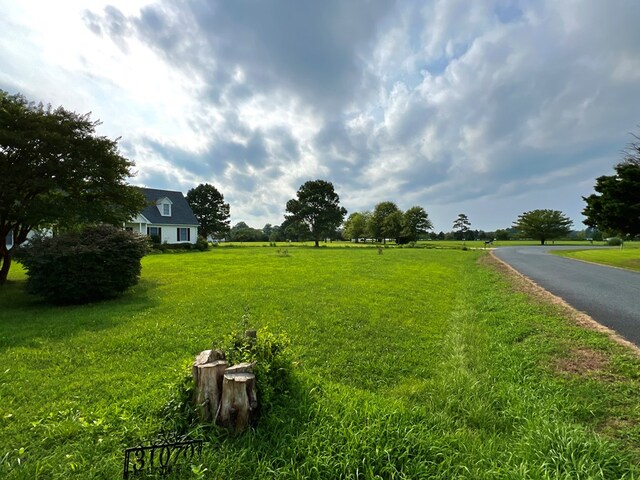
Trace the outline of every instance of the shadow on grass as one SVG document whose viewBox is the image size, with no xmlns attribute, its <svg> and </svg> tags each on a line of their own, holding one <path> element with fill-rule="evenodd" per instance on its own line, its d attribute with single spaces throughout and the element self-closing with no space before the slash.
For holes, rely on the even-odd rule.
<svg viewBox="0 0 640 480">
<path fill-rule="evenodd" d="M 85 331 L 98 331 L 110 328 L 121 324 L 134 315 L 140 314 L 157 306 L 159 302 L 153 293 L 158 283 L 144 279 L 118 298 L 81 305 L 58 306 L 47 303 L 38 297 L 27 294 L 25 290 L 25 281 L 10 281 L 0 288 L 0 329 L 3 333 L 0 337 L 0 350 L 10 347 L 19 346 L 40 347 L 43 342 L 61 340 Z"/>
</svg>

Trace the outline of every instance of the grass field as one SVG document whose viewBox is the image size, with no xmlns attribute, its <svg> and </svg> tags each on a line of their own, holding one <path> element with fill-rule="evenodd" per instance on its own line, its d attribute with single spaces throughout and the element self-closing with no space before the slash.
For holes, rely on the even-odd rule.
<svg viewBox="0 0 640 480">
<path fill-rule="evenodd" d="M 552 253 L 559 255 L 580 260 L 603 264 L 627 269 L 640 271 L 640 246 L 636 243 L 626 242 L 624 249 L 588 250 L 578 250 L 556 251 Z"/>
<path fill-rule="evenodd" d="M 601 334 L 572 325 L 557 309 L 521 293 L 478 251 L 419 249 L 387 249 L 380 255 L 375 248 L 290 248 L 286 257 L 273 248 L 217 248 L 204 252 L 144 257 L 141 283 L 119 300 L 84 306 L 49 307 L 23 294 L 24 274 L 16 264 L 0 294 L 0 478 L 120 478 L 125 448 L 150 440 L 173 423 L 166 413 L 176 386 L 195 355 L 235 328 L 247 311 L 253 326 L 289 335 L 298 364 L 293 385 L 253 431 L 235 438 L 215 429 L 197 428 L 191 435 L 208 441 L 198 465 L 188 465 L 171 478 L 634 478 L 640 476 L 640 359 Z"/>
<path fill-rule="evenodd" d="M 485 249 L 486 247 L 484 240 L 471 240 L 467 241 L 447 240 L 427 241 L 429 240 L 421 240 L 416 243 L 416 247 L 439 249 L 461 249 L 465 247 L 469 249 Z M 347 241 L 333 241 L 329 242 L 322 242 L 320 247 L 344 247 L 351 248 L 364 247 L 373 248 L 378 246 L 378 244 L 360 242 L 356 243 Z M 531 240 L 517 240 L 497 241 L 493 242 L 492 247 L 541 245 L 539 241 Z M 254 246 L 269 247 L 271 242 L 223 242 L 219 244 L 222 247 Z M 548 244 L 568 246 L 592 246 L 590 242 L 583 240 L 559 240 L 552 242 L 548 242 Z M 305 242 L 278 242 L 274 245 L 279 248 L 300 247 L 298 246 L 311 247 L 315 243 L 311 241 Z M 411 248 L 407 245 L 397 246 L 394 242 L 391 241 L 381 246 L 389 248 Z M 639 248 L 640 242 L 628 242 L 624 245 L 630 244 Z M 604 242 L 594 242 L 594 245 L 604 245 Z"/>
</svg>

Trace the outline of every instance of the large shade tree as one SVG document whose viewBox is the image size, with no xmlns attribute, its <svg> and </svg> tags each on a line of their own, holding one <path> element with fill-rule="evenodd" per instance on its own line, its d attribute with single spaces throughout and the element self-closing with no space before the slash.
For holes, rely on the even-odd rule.
<svg viewBox="0 0 640 480">
<path fill-rule="evenodd" d="M 344 225 L 343 237 L 350 240 L 355 240 L 356 244 L 360 238 L 366 238 L 368 233 L 368 223 L 371 215 L 370 212 L 355 212 L 350 214 Z"/>
<path fill-rule="evenodd" d="M 372 236 L 380 241 L 386 242 L 386 238 L 395 238 L 397 223 L 399 219 L 398 214 L 402 214 L 396 203 L 389 201 L 383 201 L 376 205 L 369 221 L 369 229 Z M 388 220 L 387 218 L 391 216 Z"/>
<path fill-rule="evenodd" d="M 290 214 L 285 217 L 295 222 L 301 223 L 307 226 L 317 247 L 321 238 L 333 235 L 341 224 L 347 212 L 345 208 L 341 207 L 339 197 L 335 191 L 332 183 L 322 180 L 315 180 L 304 183 L 297 192 L 297 198 L 289 200 L 286 205 L 286 211 Z"/>
<path fill-rule="evenodd" d="M 0 285 L 5 282 L 10 268 L 13 251 L 26 240 L 32 229 L 51 228 L 65 229 L 84 224 L 99 223 L 121 224 L 138 213 L 144 207 L 144 199 L 141 193 L 126 183 L 126 179 L 131 176 L 134 163 L 119 154 L 117 141 L 98 135 L 95 128 L 101 123 L 90 119 L 90 114 L 79 114 L 60 107 L 54 109 L 49 106 L 37 105 L 20 95 L 12 95 L 0 90 L 0 250 L 2 265 L 0 269 Z M 13 245 L 8 249 L 3 239 L 13 235 Z"/>
<path fill-rule="evenodd" d="M 523 213 L 519 215 L 518 220 L 514 222 L 513 227 L 518 230 L 522 237 L 539 240 L 542 246 L 548 240 L 552 240 L 566 235 L 570 233 L 573 222 L 566 216 L 561 211 L 545 209 L 539 209 Z"/>
<path fill-rule="evenodd" d="M 607 231 L 617 234 L 640 235 L 640 141 L 633 141 L 626 150 L 624 160 L 614 167 L 615 175 L 598 177 L 594 188 L 597 193 L 583 198 L 587 205 L 582 213 L 586 217 L 585 224 L 591 227 L 597 228 L 601 231 Z"/>
<path fill-rule="evenodd" d="M 413 206 L 404 213 L 404 222 L 402 234 L 402 237 L 408 241 L 415 241 L 419 239 L 420 235 L 424 235 L 425 233 L 433 228 L 432 223 L 428 216 L 428 214 L 424 208 L 419 206 Z"/>
<path fill-rule="evenodd" d="M 187 192 L 186 198 L 191 208 L 199 223 L 199 234 L 206 239 L 210 237 L 221 238 L 227 235 L 230 229 L 230 209 L 229 204 L 224 202 L 224 197 L 212 184 L 201 184 Z"/>
</svg>

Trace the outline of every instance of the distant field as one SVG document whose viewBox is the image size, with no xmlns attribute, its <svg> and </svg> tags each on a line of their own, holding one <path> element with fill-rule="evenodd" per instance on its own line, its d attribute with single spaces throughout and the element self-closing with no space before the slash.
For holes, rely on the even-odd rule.
<svg viewBox="0 0 640 480">
<path fill-rule="evenodd" d="M 0 478 L 121 478 L 124 448 L 152 440 L 162 429 L 171 428 L 172 394 L 195 354 L 234 329 L 248 311 L 251 326 L 289 335 L 298 364 L 292 389 L 260 423 L 257 430 L 235 438 L 217 430 L 195 429 L 190 435 L 207 440 L 203 458 L 170 478 L 252 479 L 419 478 L 637 478 L 640 474 L 640 359 L 602 335 L 573 325 L 554 308 L 522 293 L 493 266 L 484 252 L 449 249 L 388 248 L 381 254 L 374 248 L 290 248 L 227 248 L 199 252 L 145 256 L 141 283 L 121 299 L 86 306 L 48 307 L 23 293 L 24 275 L 18 264 L 10 271 L 11 282 L 0 290 Z"/>
<path fill-rule="evenodd" d="M 589 250 L 579 250 L 553 251 L 554 254 L 591 262 L 623 268 L 627 269 L 640 271 L 640 245 L 636 242 L 626 242 L 623 249 Z"/>
<path fill-rule="evenodd" d="M 427 241 L 420 240 L 416 244 L 417 247 L 428 248 L 461 249 L 464 247 L 471 249 L 483 249 L 487 247 L 484 240 L 464 241 L 447 240 Z M 412 248 L 408 245 L 396 245 L 395 242 L 388 242 L 385 244 L 342 241 L 333 241 L 331 242 L 321 242 L 320 247 L 362 247 L 377 248 L 379 245 L 383 247 L 394 248 L 398 247 L 405 248 Z M 513 246 L 540 245 L 540 241 L 526 240 L 511 240 L 507 241 L 495 241 L 487 248 L 502 246 Z M 223 242 L 219 244 L 220 247 L 241 246 L 252 246 L 269 247 L 273 248 L 272 242 Z M 576 240 L 574 241 L 556 241 L 546 243 L 550 245 L 591 246 L 592 245 L 604 245 L 604 242 L 595 242 L 591 243 L 583 240 Z M 304 247 L 314 247 L 314 242 L 309 241 L 305 242 L 275 242 L 275 248 Z M 627 242 L 627 244 L 640 246 L 640 242 Z"/>
</svg>

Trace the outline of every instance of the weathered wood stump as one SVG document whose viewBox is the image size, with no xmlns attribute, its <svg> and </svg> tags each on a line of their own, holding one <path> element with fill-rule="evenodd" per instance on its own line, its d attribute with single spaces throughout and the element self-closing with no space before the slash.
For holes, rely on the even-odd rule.
<svg viewBox="0 0 640 480">
<path fill-rule="evenodd" d="M 220 408 L 219 423 L 228 428 L 233 429 L 236 433 L 240 433 L 250 426 L 254 421 L 256 417 L 258 404 L 257 399 L 255 375 L 252 373 L 241 372 L 243 373 L 225 373 L 223 378 L 222 393 Z"/>
<path fill-rule="evenodd" d="M 220 355 L 215 351 L 208 350 L 200 353 L 196 359 L 192 368 L 193 375 L 196 386 L 196 396 L 195 400 L 201 420 L 207 422 L 216 420 L 219 409 L 223 375 L 229 364 L 226 360 L 220 359 Z"/>
</svg>

